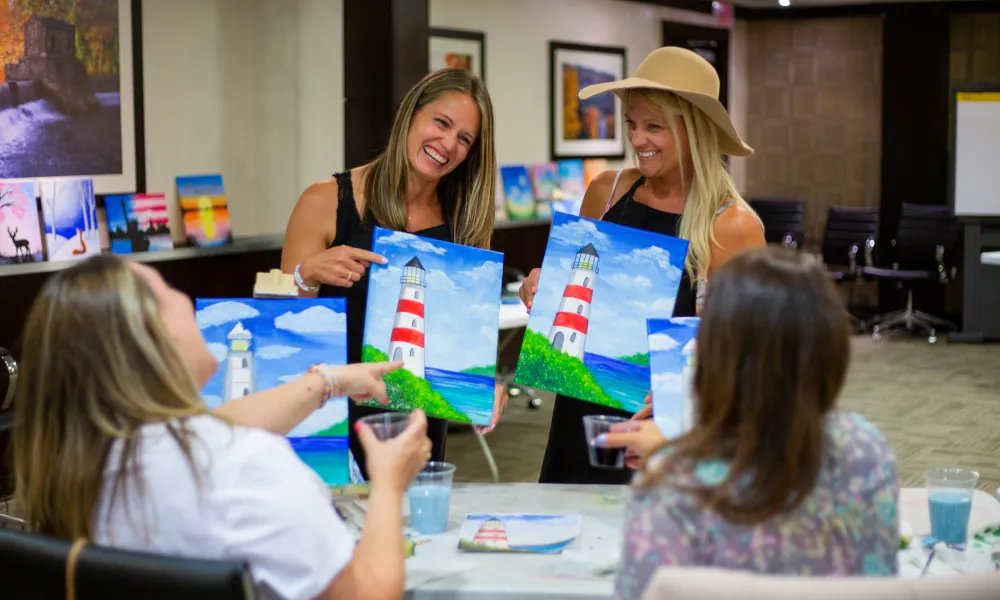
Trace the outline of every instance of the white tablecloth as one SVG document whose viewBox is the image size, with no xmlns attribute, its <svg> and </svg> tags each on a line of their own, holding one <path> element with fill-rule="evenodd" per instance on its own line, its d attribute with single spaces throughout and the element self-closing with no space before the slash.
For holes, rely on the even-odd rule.
<svg viewBox="0 0 1000 600">
<path fill-rule="evenodd" d="M 448 532 L 419 539 L 415 555 L 406 561 L 407 597 L 416 600 L 454 600 L 458 598 L 481 600 L 550 600 L 554 598 L 605 599 L 611 597 L 620 550 L 625 504 L 630 494 L 626 486 L 522 484 L 456 484 L 453 493 Z M 483 553 L 464 553 L 457 550 L 459 532 L 466 513 L 509 512 L 582 515 L 579 537 L 560 555 Z M 915 553 L 920 552 L 919 539 L 930 532 L 926 490 L 905 488 L 900 492 L 900 518 L 916 535 L 913 552 L 900 552 L 900 576 L 905 577 L 918 576 L 924 564 Z M 989 524 L 1000 522 L 1000 501 L 986 493 L 977 491 L 973 503 L 970 532 Z M 944 575 L 958 572 L 936 561 L 929 574 Z M 352 513 L 352 520 L 363 518 L 363 513 Z"/>
</svg>

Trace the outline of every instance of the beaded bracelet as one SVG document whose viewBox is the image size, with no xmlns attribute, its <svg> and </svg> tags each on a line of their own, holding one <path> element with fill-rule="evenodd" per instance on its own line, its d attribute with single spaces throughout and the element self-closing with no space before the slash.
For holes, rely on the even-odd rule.
<svg viewBox="0 0 1000 600">
<path fill-rule="evenodd" d="M 320 375 L 323 378 L 324 384 L 322 393 L 320 406 L 322 407 L 335 395 L 338 383 L 336 377 L 326 372 L 322 369 L 320 364 L 316 364 L 309 368 L 308 373 L 312 373 Z"/>
<path fill-rule="evenodd" d="M 300 265 L 296 265 L 293 275 L 294 280 L 297 286 L 304 291 L 309 292 L 315 292 L 319 290 L 319 285 L 314 286 L 310 286 L 305 283 L 301 275 L 300 270 Z"/>
</svg>

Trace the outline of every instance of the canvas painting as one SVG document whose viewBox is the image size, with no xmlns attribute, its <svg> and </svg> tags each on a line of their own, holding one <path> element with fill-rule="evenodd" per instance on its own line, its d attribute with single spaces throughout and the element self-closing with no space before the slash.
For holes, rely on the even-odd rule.
<svg viewBox="0 0 1000 600">
<path fill-rule="evenodd" d="M 470 71 L 485 82 L 485 35 L 480 32 L 435 28 L 431 28 L 428 38 L 429 45 L 428 64 L 432 72 L 445 68 L 460 68 Z"/>
<path fill-rule="evenodd" d="M 515 374 L 516 383 L 631 412 L 643 408 L 650 381 L 646 321 L 650 318 L 671 318 L 689 244 L 678 238 L 557 212 L 554 216 L 536 294 L 534 298 Z"/>
<path fill-rule="evenodd" d="M 47 255 L 49 261 L 73 260 L 101 253 L 100 239 L 93 182 L 89 179 L 68 179 L 64 180 L 43 180 L 39 183 Z"/>
<path fill-rule="evenodd" d="M 33 181 L 0 181 L 0 235 L 0 264 L 17 264 L 44 261 L 44 253 L 39 216 L 35 193 L 35 187 Z"/>
<path fill-rule="evenodd" d="M 653 418 L 663 435 L 668 439 L 674 439 L 688 431 L 693 424 L 693 399 L 692 384 L 694 375 L 696 340 L 700 319 L 695 317 L 680 317 L 668 319 L 651 319 L 647 322 L 653 410 Z"/>
<path fill-rule="evenodd" d="M 10 0 L 0 3 L 0 124 L 0 178 L 87 177 L 94 181 L 97 194 L 120 193 L 136 189 L 135 116 L 133 78 L 132 0 Z"/>
<path fill-rule="evenodd" d="M 494 398 L 503 255 L 497 252 L 434 240 L 403 232 L 391 231 L 376 227 L 373 236 L 373 252 L 388 258 L 385 265 L 372 264 L 364 335 L 363 358 L 364 362 L 403 361 L 404 367 L 385 376 L 391 409 L 406 411 L 421 407 L 429 416 L 486 426 L 491 421 Z"/>
<path fill-rule="evenodd" d="M 188 245 L 199 247 L 214 247 L 232 243 L 232 235 L 227 201 L 224 190 L 222 174 L 177 177 L 177 193 L 182 213 L 183 225 Z"/>
<path fill-rule="evenodd" d="M 523 165 L 510 165 L 501 167 L 501 177 L 504 191 L 507 202 L 507 210 L 511 219 L 526 219 L 535 217 L 536 211 L 534 194 L 528 172 L 527 167 Z"/>
<path fill-rule="evenodd" d="M 123 254 L 173 249 L 173 243 L 169 227 L 169 218 L 164 194 L 137 194 L 133 195 L 106 195 L 104 199 L 111 252 Z"/>
<path fill-rule="evenodd" d="M 342 365 L 347 363 L 346 340 L 346 301 L 341 298 L 289 299 L 196 299 L 196 320 L 210 350 L 219 361 L 219 367 L 202 391 L 206 404 L 213 408 L 231 399 L 275 387 L 301 377 L 313 364 Z M 287 436 L 298 456 L 330 486 L 350 483 L 348 449 L 348 398 L 332 398 L 324 407 L 313 412 Z"/>
<path fill-rule="evenodd" d="M 475 552 L 531 553 L 559 554 L 579 536 L 581 519 L 579 515 L 551 515 L 504 513 L 494 514 L 467 514 L 461 530 L 458 546 L 460 550 Z"/>
<path fill-rule="evenodd" d="M 621 102 L 614 93 L 599 94 L 586 99 L 579 98 L 579 92 L 589 86 L 623 79 L 625 75 L 626 52 L 624 48 L 584 45 L 552 41 L 550 45 L 551 135 L 551 159 L 599 157 L 606 158 L 624 158 L 623 118 Z"/>
</svg>

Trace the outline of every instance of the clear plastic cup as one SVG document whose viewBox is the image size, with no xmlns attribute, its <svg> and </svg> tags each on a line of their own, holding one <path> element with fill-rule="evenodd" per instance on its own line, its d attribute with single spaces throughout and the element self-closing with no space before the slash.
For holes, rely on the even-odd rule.
<svg viewBox="0 0 1000 600">
<path fill-rule="evenodd" d="M 968 531 L 974 491 L 979 476 L 976 472 L 959 468 L 937 468 L 926 471 L 924 475 L 928 494 L 931 537 L 950 545 L 965 545 L 968 540 Z"/>
<path fill-rule="evenodd" d="M 629 421 L 625 418 L 607 415 L 586 415 L 583 419 L 590 463 L 592 467 L 614 469 L 623 469 L 625 462 L 626 448 L 605 448 L 597 443 L 597 438 L 602 434 L 610 432 L 612 425 Z"/>
<path fill-rule="evenodd" d="M 456 467 L 452 463 L 431 461 L 426 464 L 422 471 L 418 473 L 408 491 L 412 526 L 419 534 L 430 535 L 443 533 L 447 530 L 453 478 Z"/>
<path fill-rule="evenodd" d="M 378 439 L 383 440 L 387 440 L 393 438 L 407 428 L 410 416 L 408 413 L 398 412 L 381 412 L 376 414 L 363 417 L 358 421 L 363 422 L 371 428 Z"/>
</svg>

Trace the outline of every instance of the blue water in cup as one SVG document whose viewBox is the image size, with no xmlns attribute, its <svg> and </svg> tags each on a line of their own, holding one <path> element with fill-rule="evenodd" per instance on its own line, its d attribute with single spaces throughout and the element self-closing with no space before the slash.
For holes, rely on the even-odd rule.
<svg viewBox="0 0 1000 600">
<path fill-rule="evenodd" d="M 958 491 L 935 491 L 929 495 L 929 511 L 932 537 L 951 545 L 964 545 L 968 539 L 968 527 L 971 513 L 972 499 L 970 494 Z"/>
<path fill-rule="evenodd" d="M 408 491 L 412 526 L 420 534 L 431 535 L 443 533 L 447 530 L 451 496 L 451 486 L 435 485 L 414 485 Z"/>
</svg>

